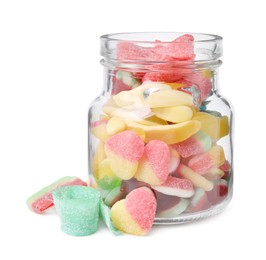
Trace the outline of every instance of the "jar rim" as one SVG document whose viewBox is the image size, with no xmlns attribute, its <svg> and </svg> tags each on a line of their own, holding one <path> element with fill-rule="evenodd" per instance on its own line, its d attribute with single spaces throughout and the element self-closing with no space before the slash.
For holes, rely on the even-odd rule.
<svg viewBox="0 0 266 260">
<path fill-rule="evenodd" d="M 217 41 L 221 41 L 224 39 L 220 36 L 215 34 L 202 33 L 186 32 L 125 32 L 121 33 L 114 33 L 102 35 L 100 38 L 105 41 L 114 41 L 121 42 L 123 41 L 137 43 L 151 43 L 151 44 L 156 42 L 156 40 L 161 40 L 160 44 L 168 44 L 172 42 L 175 38 L 181 36 L 185 34 L 189 34 L 193 36 L 194 38 L 194 43 L 200 43 Z M 156 39 L 161 37 L 171 37 L 171 39 L 164 41 L 166 40 Z M 139 40 L 135 39 L 138 37 L 144 37 L 143 40 Z M 155 39 L 151 40 L 145 40 L 149 37 L 153 37 Z"/>
<path fill-rule="evenodd" d="M 223 38 L 219 35 L 203 33 L 172 32 L 171 32 L 127 32 L 121 33 L 105 34 L 100 37 L 101 43 L 101 48 L 100 53 L 103 58 L 101 62 L 104 66 L 111 67 L 131 67 L 137 65 L 140 67 L 144 67 L 148 64 L 167 64 L 171 63 L 175 66 L 187 66 L 188 62 L 194 65 L 203 67 L 218 66 L 222 63 L 219 59 L 222 55 L 223 50 L 222 45 Z M 190 56 L 187 56 L 186 49 L 184 52 L 184 60 L 183 58 L 171 60 L 158 60 L 157 57 L 152 56 L 147 59 L 144 57 L 132 56 L 123 55 L 127 58 L 118 57 L 118 49 L 125 43 L 130 43 L 126 48 L 133 48 L 133 54 L 136 49 L 144 50 L 145 53 L 147 50 L 157 48 L 158 46 L 168 48 L 172 43 L 173 49 L 180 49 L 184 48 L 184 44 L 189 43 L 189 52 Z M 186 40 L 178 40 L 178 38 L 183 36 Z M 191 53 L 191 45 L 193 49 Z"/>
</svg>

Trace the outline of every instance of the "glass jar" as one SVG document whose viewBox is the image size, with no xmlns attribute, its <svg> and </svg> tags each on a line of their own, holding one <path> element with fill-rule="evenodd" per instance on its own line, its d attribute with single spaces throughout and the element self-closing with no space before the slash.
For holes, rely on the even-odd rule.
<svg viewBox="0 0 266 260">
<path fill-rule="evenodd" d="M 192 33 L 120 33 L 101 36 L 101 54 L 104 58 L 100 61 L 104 68 L 104 86 L 101 94 L 92 104 L 89 110 L 89 168 L 91 183 L 99 189 L 106 204 L 111 207 L 118 201 L 125 198 L 131 191 L 139 187 L 146 186 L 152 190 L 157 201 L 157 207 L 154 223 L 166 224 L 187 222 L 210 216 L 221 212 L 232 198 L 233 169 L 232 138 L 232 109 L 228 101 L 218 93 L 218 69 L 221 64 L 222 46 L 222 37 L 215 35 Z"/>
</svg>

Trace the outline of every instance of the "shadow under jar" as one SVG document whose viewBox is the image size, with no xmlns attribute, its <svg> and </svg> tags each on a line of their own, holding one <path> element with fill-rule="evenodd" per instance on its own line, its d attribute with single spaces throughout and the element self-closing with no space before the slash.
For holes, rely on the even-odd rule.
<svg viewBox="0 0 266 260">
<path fill-rule="evenodd" d="M 104 202 L 111 207 L 118 201 L 125 198 L 130 191 L 142 186 L 147 186 L 153 191 L 157 202 L 156 214 L 154 223 L 161 224 L 184 223 L 213 215 L 222 211 L 232 198 L 233 167 L 232 138 L 232 110 L 228 101 L 218 93 L 218 69 L 222 62 L 218 59 L 222 56 L 222 37 L 215 35 L 192 33 L 120 33 L 101 36 L 101 54 L 104 58 L 100 61 L 104 68 L 104 86 L 101 94 L 91 105 L 88 116 L 89 124 L 89 171 L 92 184 L 100 190 Z"/>
</svg>

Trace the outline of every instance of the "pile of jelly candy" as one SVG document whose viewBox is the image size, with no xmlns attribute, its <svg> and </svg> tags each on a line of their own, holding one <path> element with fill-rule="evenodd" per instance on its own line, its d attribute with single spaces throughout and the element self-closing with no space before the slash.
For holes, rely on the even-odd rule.
<svg viewBox="0 0 266 260">
<path fill-rule="evenodd" d="M 208 98 L 214 95 L 212 88 L 212 71 L 207 69 L 201 70 L 195 70 L 191 65 L 195 56 L 193 46 L 193 36 L 186 34 L 169 43 L 162 43 L 158 41 L 154 47 L 144 47 L 131 42 L 120 42 L 117 47 L 117 61 L 147 61 L 146 70 L 141 72 L 134 70 L 114 70 L 111 92 L 102 108 L 102 112 L 97 120 L 90 121 L 90 127 L 92 135 L 91 140 L 94 147 L 92 162 L 93 178 L 107 206 L 111 207 L 111 219 L 114 225 L 123 232 L 138 235 L 146 234 L 150 230 L 155 218 L 174 218 L 182 214 L 191 214 L 206 210 L 222 202 L 227 196 L 230 177 L 230 158 L 226 158 L 223 145 L 218 141 L 225 136 L 229 137 L 230 126 L 228 116 L 222 115 L 217 111 L 207 111 Z M 183 64 L 182 68 L 173 64 Z"/>
</svg>

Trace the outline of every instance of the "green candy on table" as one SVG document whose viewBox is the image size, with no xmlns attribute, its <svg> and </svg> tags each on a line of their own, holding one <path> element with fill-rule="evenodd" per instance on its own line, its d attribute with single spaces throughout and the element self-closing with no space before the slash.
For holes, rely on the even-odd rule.
<svg viewBox="0 0 266 260">
<path fill-rule="evenodd" d="M 90 235 L 96 232 L 98 228 L 99 219 L 100 199 L 100 193 L 96 190 L 90 187 L 80 186 L 69 186 L 67 187 L 62 187 L 55 190 L 52 193 L 56 210 L 60 218 L 61 222 L 61 230 L 65 233 L 69 235 L 76 236 L 85 236 Z"/>
</svg>

